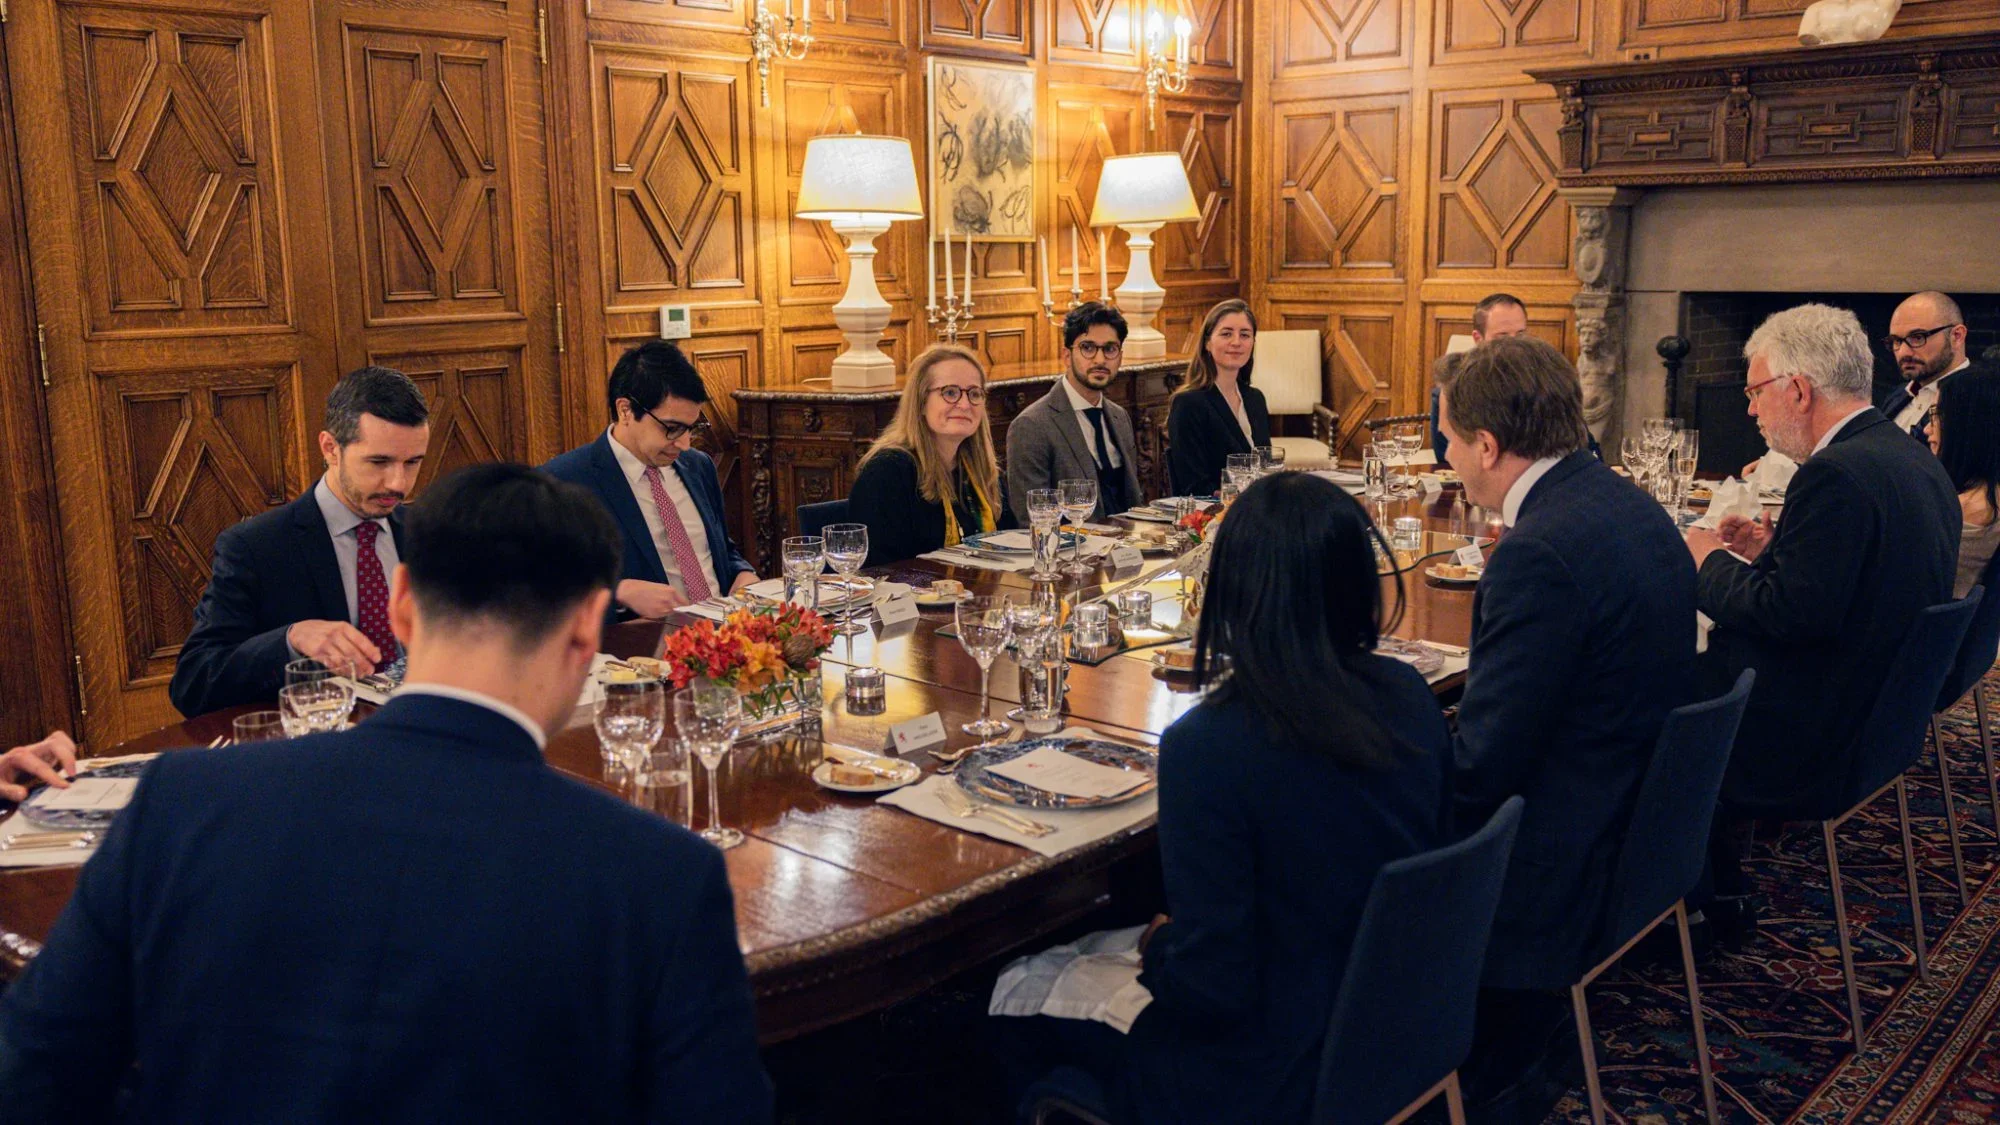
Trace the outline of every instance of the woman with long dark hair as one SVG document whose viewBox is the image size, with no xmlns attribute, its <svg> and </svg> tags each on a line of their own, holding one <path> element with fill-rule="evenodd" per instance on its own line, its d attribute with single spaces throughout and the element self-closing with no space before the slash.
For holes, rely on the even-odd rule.
<svg viewBox="0 0 2000 1125">
<path fill-rule="evenodd" d="M 1954 593 L 1961 598 L 1980 581 L 1984 568 L 2000 546 L 2000 503 L 1996 503 L 1996 489 L 2000 489 L 2000 369 L 1976 366 L 1941 382 L 1933 423 L 1928 430 L 1931 444 L 1958 492 L 1964 521 Z"/>
<path fill-rule="evenodd" d="M 1414 668 L 1374 653 L 1386 611 L 1373 551 L 1381 538 L 1360 504 L 1336 485 L 1307 474 L 1280 474 L 1257 481 L 1232 505 L 1218 530 L 1196 645 L 1196 672 L 1209 694 L 1164 733 L 1160 751 L 1158 834 L 1167 909 L 1143 940 L 1139 983 L 1151 996 L 1124 1037 L 1103 1024 L 1041 1015 L 1001 1022 L 1046 1048 L 1032 1063 L 1067 1062 L 1099 1072 L 1119 1122 L 1303 1122 L 1311 1104 L 1324 1034 L 1365 900 L 1381 865 L 1440 845 L 1444 839 L 1450 736 L 1431 691 Z M 1388 622 L 1402 612 L 1400 592 Z"/>
<path fill-rule="evenodd" d="M 1263 394 L 1250 385 L 1257 325 L 1248 303 L 1240 299 L 1229 299 L 1215 305 L 1204 318 L 1197 348 L 1189 360 L 1185 378 L 1172 399 L 1169 420 L 1169 470 L 1173 492 L 1182 495 L 1210 495 L 1217 491 L 1229 453 L 1252 453 L 1256 447 L 1270 445 L 1270 421 Z"/>
</svg>

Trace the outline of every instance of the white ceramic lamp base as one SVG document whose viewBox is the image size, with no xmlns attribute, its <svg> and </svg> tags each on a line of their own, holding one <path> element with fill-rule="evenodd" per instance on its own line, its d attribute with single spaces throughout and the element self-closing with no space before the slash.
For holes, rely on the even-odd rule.
<svg viewBox="0 0 2000 1125">
<path fill-rule="evenodd" d="M 841 301 L 831 308 L 836 323 L 846 337 L 848 347 L 831 364 L 832 387 L 842 390 L 877 389 L 892 386 L 897 371 L 893 358 L 880 350 L 879 343 L 891 317 L 891 307 L 881 296 L 873 273 L 874 239 L 888 229 L 887 220 L 859 222 L 833 222 L 833 229 L 848 240 L 849 282 Z"/>
<path fill-rule="evenodd" d="M 1164 301 L 1165 292 L 1154 277 L 1150 260 L 1154 234 L 1163 223 L 1123 225 L 1128 235 L 1129 266 L 1124 279 L 1114 293 L 1118 309 L 1127 320 L 1128 332 L 1123 348 L 1123 355 L 1127 360 L 1163 357 L 1167 352 L 1165 336 L 1151 322 Z"/>
</svg>

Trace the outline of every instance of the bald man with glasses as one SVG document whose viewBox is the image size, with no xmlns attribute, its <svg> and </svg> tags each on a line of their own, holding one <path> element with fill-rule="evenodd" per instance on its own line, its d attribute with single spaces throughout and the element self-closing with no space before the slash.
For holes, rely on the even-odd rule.
<svg viewBox="0 0 2000 1125">
<path fill-rule="evenodd" d="M 1941 383 L 1972 365 L 1965 343 L 1968 332 L 1959 306 L 1948 294 L 1927 290 L 1908 297 L 1893 314 L 1889 334 L 1880 341 L 1896 361 L 1905 380 L 1883 403 L 1882 410 L 1898 427 L 1919 440 L 1928 442 L 1928 429 Z"/>
</svg>

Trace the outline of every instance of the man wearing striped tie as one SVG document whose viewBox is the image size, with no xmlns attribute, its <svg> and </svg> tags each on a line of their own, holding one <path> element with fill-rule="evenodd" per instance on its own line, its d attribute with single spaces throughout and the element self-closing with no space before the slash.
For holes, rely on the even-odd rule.
<svg viewBox="0 0 2000 1125">
<path fill-rule="evenodd" d="M 613 601 L 617 617 L 661 618 L 678 607 L 724 593 L 734 593 L 757 579 L 754 569 L 728 537 L 718 476 L 711 458 L 691 445 L 708 426 L 701 414 L 709 396 L 700 375 L 675 345 L 656 339 L 628 349 L 613 370 L 607 392 L 612 424 L 594 442 L 556 457 L 542 468 L 554 477 L 583 485 L 597 495 L 621 528 L 625 540 L 623 562 Z"/>
</svg>

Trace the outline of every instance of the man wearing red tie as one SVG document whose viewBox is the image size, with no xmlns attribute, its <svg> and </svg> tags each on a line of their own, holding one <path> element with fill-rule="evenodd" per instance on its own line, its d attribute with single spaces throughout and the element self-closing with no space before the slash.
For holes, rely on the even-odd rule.
<svg viewBox="0 0 2000 1125">
<path fill-rule="evenodd" d="M 403 504 L 413 489 L 428 446 L 428 411 L 422 393 L 405 374 L 383 367 L 364 367 L 343 377 L 328 396 L 324 431 L 318 437 L 327 470 L 315 486 L 291 503 L 236 524 L 216 539 L 210 582 L 197 605 L 193 630 L 181 649 L 168 693 L 175 707 L 189 717 L 232 705 L 275 699 L 289 661 L 305 657 L 368 674 L 395 661 L 399 652 L 388 622 L 388 578 L 399 562 Z"/>
<path fill-rule="evenodd" d="M 739 590 L 756 581 L 755 571 L 727 535 L 719 479 L 712 460 L 692 443 L 708 427 L 701 414 L 709 396 L 700 375 L 674 344 L 651 340 L 626 351 L 612 372 L 607 392 L 612 424 L 594 442 L 556 457 L 542 467 L 550 475 L 582 485 L 596 494 L 619 525 L 625 540 L 622 568 L 613 603 L 619 617 L 661 618 L 681 606 Z"/>
</svg>

